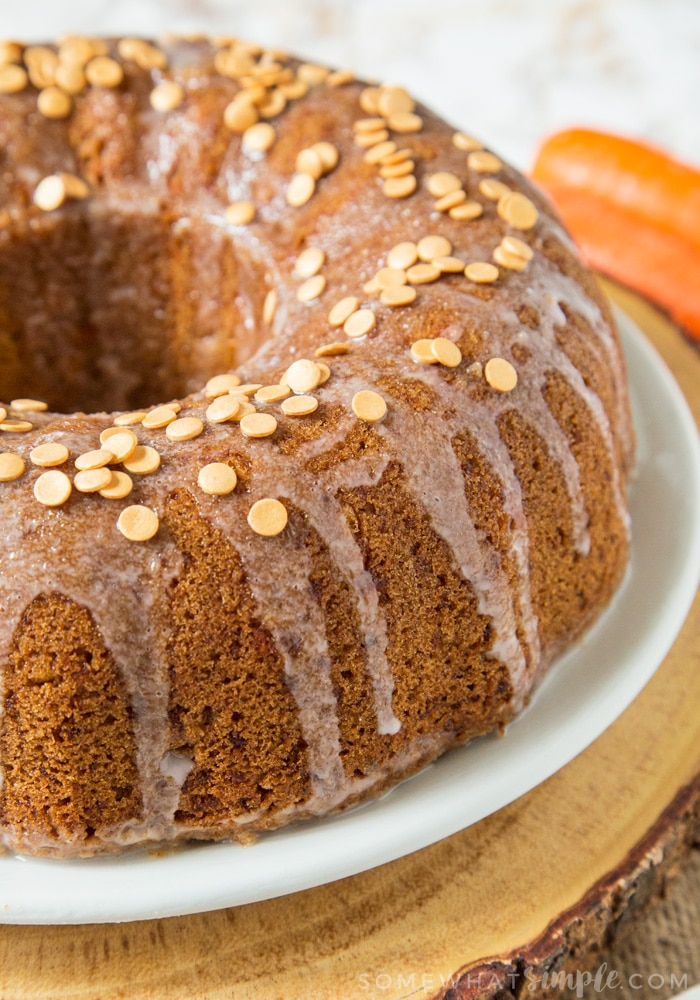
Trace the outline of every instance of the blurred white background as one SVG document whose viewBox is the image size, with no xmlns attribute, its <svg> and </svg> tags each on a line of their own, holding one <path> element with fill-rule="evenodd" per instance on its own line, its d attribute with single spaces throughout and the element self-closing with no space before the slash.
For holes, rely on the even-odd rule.
<svg viewBox="0 0 700 1000">
<path fill-rule="evenodd" d="M 573 125 L 588 125 L 642 138 L 700 166 L 700 0 L 23 0 L 0 0 L 0 35 L 21 40 L 46 40 L 62 33 L 122 34 L 202 31 L 236 34 L 340 67 L 350 67 L 363 77 L 402 83 L 456 125 L 473 132 L 521 168 L 529 167 L 539 141 L 549 132 Z"/>
</svg>

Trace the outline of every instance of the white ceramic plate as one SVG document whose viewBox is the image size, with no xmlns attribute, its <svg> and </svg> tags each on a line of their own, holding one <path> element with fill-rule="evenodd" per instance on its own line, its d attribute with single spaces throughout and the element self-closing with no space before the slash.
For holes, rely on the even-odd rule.
<svg viewBox="0 0 700 1000">
<path fill-rule="evenodd" d="M 683 623 L 700 577 L 700 446 L 695 425 L 683 397 L 663 361 L 628 318 L 618 317 L 628 360 L 638 444 L 638 473 L 632 492 L 633 552 L 628 576 L 612 607 L 581 644 L 556 665 L 523 715 L 509 727 L 506 738 L 487 737 L 450 753 L 376 802 L 327 820 L 311 822 L 267 835 L 252 847 L 224 844 L 190 846 L 159 858 L 143 853 L 116 859 L 74 862 L 22 859 L 10 856 L 0 858 L 0 922 L 38 924 L 109 922 L 180 915 L 275 897 L 345 877 L 406 855 L 472 824 L 519 797 L 561 768 L 603 732 L 636 697 L 663 659 Z"/>
</svg>

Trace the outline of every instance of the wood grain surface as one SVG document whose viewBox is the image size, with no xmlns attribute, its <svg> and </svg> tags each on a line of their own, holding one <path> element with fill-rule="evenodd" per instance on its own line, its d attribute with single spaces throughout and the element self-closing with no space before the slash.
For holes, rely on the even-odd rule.
<svg viewBox="0 0 700 1000">
<path fill-rule="evenodd" d="M 7 999 L 77 1000 L 213 998 L 224 1000 L 402 1000 L 410 995 L 423 999 L 542 995 L 554 972 L 598 967 L 617 931 L 665 889 L 667 880 L 700 837 L 700 596 L 669 655 L 647 687 L 617 722 L 574 761 L 532 792 L 472 827 L 418 853 L 353 878 L 277 900 L 200 915 L 128 924 L 73 927 L 0 927 L 0 998 Z M 626 291 L 606 285 L 609 292 L 642 327 L 667 360 L 700 421 L 700 353 L 662 316 Z"/>
</svg>

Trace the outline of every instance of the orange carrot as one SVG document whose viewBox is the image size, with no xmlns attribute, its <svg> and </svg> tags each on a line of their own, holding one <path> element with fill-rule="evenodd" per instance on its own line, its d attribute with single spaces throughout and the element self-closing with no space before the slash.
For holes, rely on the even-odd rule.
<svg viewBox="0 0 700 1000">
<path fill-rule="evenodd" d="M 626 139 L 584 130 L 573 130 L 553 136 L 541 147 L 533 171 L 533 179 L 547 191 L 591 265 L 659 303 L 695 337 L 700 339 L 700 172 L 681 164 L 658 151 Z"/>
</svg>

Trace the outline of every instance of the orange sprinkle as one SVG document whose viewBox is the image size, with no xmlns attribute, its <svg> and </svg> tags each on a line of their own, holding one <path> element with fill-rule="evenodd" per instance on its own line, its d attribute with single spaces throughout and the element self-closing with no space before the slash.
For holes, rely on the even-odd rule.
<svg viewBox="0 0 700 1000">
<path fill-rule="evenodd" d="M 247 520 L 253 531 L 264 537 L 273 537 L 281 533 L 287 525 L 288 517 L 287 510 L 280 501 L 272 498 L 265 498 L 254 503 L 249 512 Z"/>
<path fill-rule="evenodd" d="M 353 411 L 358 419 L 367 422 L 376 422 L 382 419 L 386 415 L 387 409 L 387 405 L 382 396 L 371 390 L 361 390 L 353 396 L 351 405 Z"/>
<path fill-rule="evenodd" d="M 128 540 L 141 542 L 149 540 L 155 536 L 159 527 L 159 518 L 155 511 L 143 505 L 131 505 L 123 510 L 119 516 L 117 523 L 117 528 Z"/>
</svg>

